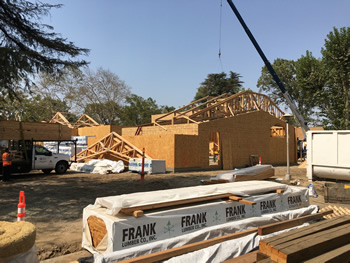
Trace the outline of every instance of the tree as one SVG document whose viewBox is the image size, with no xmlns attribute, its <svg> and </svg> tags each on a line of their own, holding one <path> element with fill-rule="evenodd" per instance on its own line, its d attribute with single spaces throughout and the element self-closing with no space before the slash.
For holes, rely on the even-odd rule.
<svg viewBox="0 0 350 263">
<path fill-rule="evenodd" d="M 143 124 L 151 123 L 151 115 L 157 114 L 164 113 L 168 110 L 172 111 L 174 107 L 163 106 L 159 107 L 156 103 L 156 101 L 151 98 L 144 99 L 141 97 L 134 94 L 126 98 L 126 105 L 122 108 L 121 119 L 120 121 L 122 125 L 131 126 L 135 126 Z"/>
<path fill-rule="evenodd" d="M 1 66 L 0 71 L 0 90 L 2 94 L 5 88 L 13 98 L 15 92 L 17 83 L 22 81 L 29 87 L 32 76 L 39 72 L 59 73 L 63 68 L 68 67 L 76 68 L 87 64 L 86 61 L 77 59 L 73 60 L 70 58 L 75 58 L 79 56 L 88 54 L 88 49 L 80 48 L 53 32 L 53 27 L 40 23 L 42 17 L 48 15 L 51 8 L 58 8 L 62 5 L 56 5 L 27 1 L 23 0 L 11 1 L 0 0 L 0 62 Z"/>
<path fill-rule="evenodd" d="M 87 104 L 84 111 L 87 114 L 99 123 L 102 124 L 106 124 L 117 125 L 121 122 L 119 121 L 122 109 L 122 106 L 118 105 L 115 101 L 109 101 L 105 103 L 97 103 Z"/>
<path fill-rule="evenodd" d="M 322 94 L 324 98 L 323 102 L 321 106 L 322 111 L 326 114 L 329 119 L 329 123 L 330 128 L 339 129 L 349 129 L 350 127 L 349 120 L 350 122 L 350 107 L 349 103 L 350 89 L 350 27 L 345 27 L 338 29 L 333 27 L 333 32 L 330 32 L 325 40 L 324 48 L 322 48 L 321 52 L 323 56 L 323 62 L 325 66 L 327 81 L 326 86 L 322 89 Z"/>
<path fill-rule="evenodd" d="M 204 97 L 209 96 L 218 96 L 225 93 L 229 94 L 233 94 L 237 93 L 242 90 L 242 86 L 243 82 L 238 79 L 242 76 L 237 73 L 230 71 L 229 77 L 227 77 L 227 74 L 223 72 L 218 74 L 209 74 L 205 80 L 197 90 L 194 100 L 197 100 Z"/>
<path fill-rule="evenodd" d="M 306 51 L 306 55 L 297 60 L 297 61 L 278 58 L 274 61 L 272 65 L 284 86 L 295 103 L 300 113 L 307 122 L 317 122 L 314 118 L 317 94 L 319 95 L 318 91 L 324 84 L 324 79 L 321 74 L 322 68 L 322 62 L 319 60 L 313 57 L 311 52 Z M 262 69 L 260 78 L 258 79 L 257 86 L 261 92 L 266 92 L 267 94 L 276 104 L 283 105 L 287 108 L 289 107 L 279 87 L 265 66 Z"/>
<path fill-rule="evenodd" d="M 52 97 L 56 99 L 64 100 L 73 112 L 79 114 L 86 113 L 96 120 L 97 122 L 105 124 L 117 124 L 119 119 L 119 113 L 118 113 L 125 102 L 126 97 L 130 95 L 130 88 L 117 75 L 110 71 L 100 67 L 95 71 L 86 68 L 84 72 L 75 69 L 73 70 L 65 70 L 61 76 L 55 76 L 48 74 L 42 74 L 40 80 L 32 90 L 37 94 L 44 94 L 45 97 Z"/>
<path fill-rule="evenodd" d="M 67 104 L 63 101 L 51 98 L 43 98 L 39 95 L 32 96 L 22 91 L 16 91 L 16 97 L 12 98 L 7 94 L 2 100 L 0 104 L 1 113 L 0 115 L 0 119 L 6 120 L 29 121 L 37 122 L 50 120 L 54 114 L 58 111 L 63 112 L 67 112 L 68 108 Z M 70 118 L 73 122 L 75 119 Z"/>
</svg>

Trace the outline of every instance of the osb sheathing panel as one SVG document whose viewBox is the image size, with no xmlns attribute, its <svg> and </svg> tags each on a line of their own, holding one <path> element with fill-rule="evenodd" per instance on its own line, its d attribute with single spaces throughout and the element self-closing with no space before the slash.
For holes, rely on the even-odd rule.
<svg viewBox="0 0 350 263">
<path fill-rule="evenodd" d="M 22 140 L 20 139 L 29 140 L 71 140 L 71 129 L 67 126 L 55 123 L 53 124 L 48 123 L 30 122 L 23 122 L 13 121 L 9 121 L 5 120 L 0 122 L 0 140 Z M 22 127 L 22 135 L 21 132 L 21 125 Z"/>
<path fill-rule="evenodd" d="M 271 137 L 271 126 L 280 126 L 285 127 L 285 122 L 277 119 L 265 112 L 253 112 L 229 118 L 211 121 L 199 125 L 199 138 L 201 146 L 198 153 L 202 155 L 201 167 L 206 168 L 210 168 L 208 160 L 208 149 L 210 133 L 218 130 L 221 146 L 220 155 L 223 169 L 231 169 L 235 167 L 242 167 L 250 164 L 249 155 L 259 155 L 262 159 L 262 163 L 271 164 L 277 164 L 286 163 L 286 138 Z M 296 162 L 294 134 L 294 128 L 289 129 L 290 141 L 290 153 L 291 163 Z"/>
<path fill-rule="evenodd" d="M 166 160 L 166 168 L 172 170 L 174 167 L 174 160 L 175 138 L 175 134 L 156 134 L 154 135 L 148 135 L 126 136 L 122 135 L 125 139 L 140 149 L 145 148 L 145 152 L 152 158 L 155 159 Z"/>
<path fill-rule="evenodd" d="M 178 124 L 176 125 L 165 125 L 161 127 L 157 126 L 143 126 L 141 131 L 141 135 L 156 134 L 179 134 L 194 135 L 198 135 L 198 125 L 196 124 Z M 122 136 L 133 136 L 137 130 L 137 127 L 128 127 L 122 129 Z"/>
<path fill-rule="evenodd" d="M 199 136 L 193 135 L 175 135 L 175 150 L 176 148 L 175 155 L 175 170 L 198 169 L 203 167 L 203 158 L 206 158 L 209 164 L 209 144 L 204 145 L 201 142 Z M 209 143 L 209 139 L 208 142 Z"/>
<path fill-rule="evenodd" d="M 90 146 L 103 138 L 107 135 L 114 131 L 120 135 L 121 135 L 121 132 L 122 126 L 112 125 L 98 125 L 100 126 L 87 127 L 83 127 L 76 129 L 77 131 L 77 135 L 75 136 L 89 136 L 88 141 L 88 146 Z"/>
</svg>

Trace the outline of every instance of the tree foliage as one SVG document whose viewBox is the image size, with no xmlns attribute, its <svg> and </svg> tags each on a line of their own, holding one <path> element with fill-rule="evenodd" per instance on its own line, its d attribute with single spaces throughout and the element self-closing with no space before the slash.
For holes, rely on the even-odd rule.
<svg viewBox="0 0 350 263">
<path fill-rule="evenodd" d="M 302 56 L 296 61 L 277 58 L 272 65 L 275 71 L 281 80 L 284 86 L 296 104 L 297 108 L 307 122 L 316 122 L 313 118 L 316 113 L 315 108 L 318 91 L 324 84 L 324 79 L 322 76 L 322 65 L 321 61 L 313 57 L 311 52 L 306 51 L 306 54 Z M 260 92 L 266 92 L 270 98 L 278 104 L 283 105 L 287 108 L 289 107 L 280 89 L 265 66 L 262 69 L 260 78 L 258 79 L 257 86 L 260 90 Z"/>
<path fill-rule="evenodd" d="M 110 71 L 100 67 L 95 71 L 86 68 L 85 71 L 76 70 L 66 70 L 64 74 L 58 77 L 48 74 L 41 75 L 41 78 L 36 87 L 32 89 L 36 94 L 44 94 L 45 97 L 53 97 L 56 99 L 60 99 L 65 101 L 72 111 L 79 114 L 86 113 L 98 122 L 102 124 L 117 124 L 119 119 L 118 115 L 122 106 L 124 105 L 126 97 L 130 95 L 130 88 L 117 75 Z"/>
<path fill-rule="evenodd" d="M 0 0 L 0 65 L 0 90 L 3 94 L 4 89 L 9 91 L 10 96 L 15 94 L 17 83 L 21 81 L 29 85 L 33 76 L 39 72 L 59 73 L 63 68 L 68 67 L 76 68 L 87 64 L 87 62 L 76 58 L 81 55 L 86 55 L 89 49 L 80 48 L 74 45 L 73 43 L 53 32 L 53 27 L 41 23 L 41 18 L 49 14 L 50 8 L 58 8 L 62 5 L 54 5 L 45 3 L 21 0 L 12 1 L 6 0 Z"/>
<path fill-rule="evenodd" d="M 9 93 L 1 100 L 0 105 L 0 119 L 3 120 L 31 121 L 34 122 L 46 121 L 50 120 L 57 111 L 62 112 L 68 112 L 69 108 L 67 104 L 63 101 L 56 99 L 50 98 L 44 98 L 39 95 L 32 96 L 22 91 L 16 91 L 17 96 L 14 98 L 10 98 Z M 67 116 L 70 121 L 76 121 L 77 117 L 71 116 Z"/>
<path fill-rule="evenodd" d="M 149 97 L 150 98 L 145 99 L 137 95 L 133 94 L 126 98 L 126 105 L 122 109 L 121 113 L 120 122 L 123 125 L 130 126 L 134 126 L 151 123 L 151 115 L 169 112 L 174 110 L 174 107 L 164 106 L 158 106 L 155 100 Z"/>
<path fill-rule="evenodd" d="M 237 73 L 230 71 L 229 77 L 227 77 L 227 74 L 223 72 L 218 74 L 208 74 L 207 78 L 202 82 L 200 87 L 197 90 L 194 100 L 197 100 L 207 96 L 218 96 L 225 93 L 229 94 L 233 94 L 237 93 L 242 90 L 242 86 L 243 82 L 239 80 L 241 76 Z"/>
<path fill-rule="evenodd" d="M 274 61 L 273 66 L 291 96 L 294 100 L 300 112 L 306 120 L 315 124 L 322 124 L 325 128 L 336 129 L 350 129 L 350 104 L 349 100 L 350 92 L 350 27 L 344 27 L 339 29 L 335 28 L 327 35 L 324 46 L 321 50 L 322 58 L 318 59 L 312 56 L 312 53 L 308 51 L 296 61 L 290 60 L 286 60 L 278 58 Z M 277 104 L 286 103 L 282 94 L 265 67 L 263 67 L 261 76 L 258 81 L 257 85 L 261 91 L 265 91 Z"/>
<path fill-rule="evenodd" d="M 350 107 L 349 103 L 350 89 L 350 27 L 344 27 L 339 29 L 335 28 L 326 37 L 324 47 L 321 51 L 326 72 L 327 82 L 321 93 L 325 99 L 320 106 L 323 112 L 329 119 L 329 127 L 337 129 L 350 129 Z"/>
</svg>

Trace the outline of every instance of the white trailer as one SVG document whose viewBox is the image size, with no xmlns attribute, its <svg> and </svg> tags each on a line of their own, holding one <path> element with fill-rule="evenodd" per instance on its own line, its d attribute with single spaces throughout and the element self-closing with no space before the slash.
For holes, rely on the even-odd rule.
<svg viewBox="0 0 350 263">
<path fill-rule="evenodd" d="M 309 180 L 320 178 L 324 178 L 350 181 L 350 130 L 331 130 L 327 131 L 307 131 L 307 176 Z"/>
</svg>

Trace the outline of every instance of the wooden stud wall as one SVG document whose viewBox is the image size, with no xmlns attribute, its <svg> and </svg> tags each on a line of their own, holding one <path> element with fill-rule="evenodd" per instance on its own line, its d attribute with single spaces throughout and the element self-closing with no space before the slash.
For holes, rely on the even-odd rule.
<svg viewBox="0 0 350 263">
<path fill-rule="evenodd" d="M 20 122 L 16 121 L 9 121 L 5 120 L 0 122 L 0 140 L 22 140 L 20 139 L 28 140 L 71 140 L 71 129 L 67 126 L 56 123 L 50 123 L 28 122 L 22 122 L 23 137 L 22 139 L 20 127 Z"/>
</svg>

